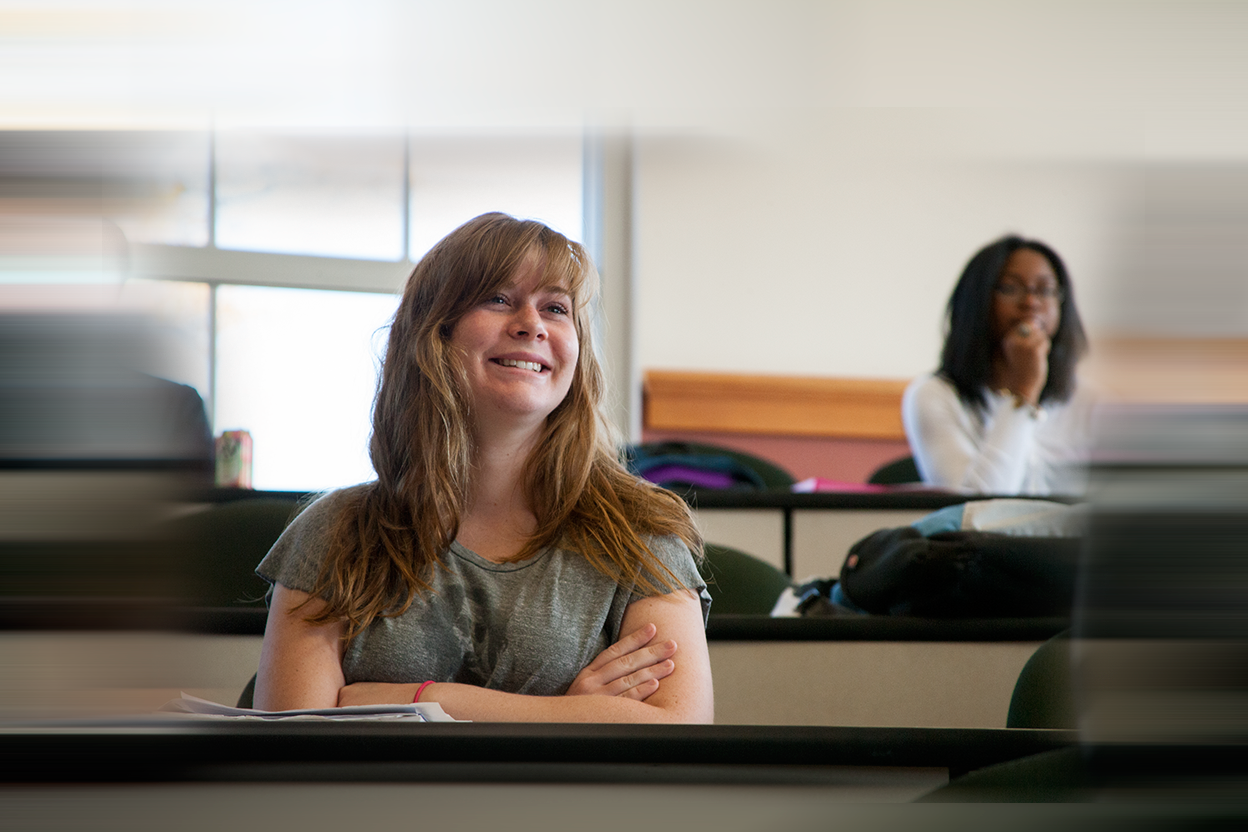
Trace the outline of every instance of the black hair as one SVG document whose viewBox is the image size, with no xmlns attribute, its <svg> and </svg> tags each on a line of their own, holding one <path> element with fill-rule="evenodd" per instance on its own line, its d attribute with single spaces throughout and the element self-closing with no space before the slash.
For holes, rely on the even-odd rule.
<svg viewBox="0 0 1248 832">
<path fill-rule="evenodd" d="M 1053 249 L 1041 242 L 1010 235 L 989 244 L 976 253 L 966 265 L 948 302 L 946 332 L 938 373 L 953 384 L 963 402 L 977 409 L 986 408 L 985 391 L 991 382 L 996 344 L 992 329 L 994 294 L 998 282 L 1011 255 L 1021 249 L 1030 249 L 1044 256 L 1052 268 L 1061 290 L 1059 326 L 1051 341 L 1048 378 L 1040 396 L 1040 402 L 1065 401 L 1074 393 L 1076 364 L 1087 351 L 1086 335 L 1075 304 L 1073 288 L 1063 261 Z"/>
</svg>

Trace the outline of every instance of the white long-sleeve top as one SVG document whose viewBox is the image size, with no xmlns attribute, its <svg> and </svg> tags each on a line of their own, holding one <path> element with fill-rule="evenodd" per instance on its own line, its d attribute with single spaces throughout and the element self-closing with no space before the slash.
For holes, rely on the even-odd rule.
<svg viewBox="0 0 1248 832">
<path fill-rule="evenodd" d="M 1016 407 L 1012 397 L 986 390 L 987 408 L 980 412 L 964 403 L 951 383 L 935 374 L 918 378 L 909 385 L 902 399 L 903 426 L 924 483 L 965 493 L 1003 495 L 1080 495 L 1086 487 L 1086 465 L 1091 445 L 1094 396 L 1079 387 L 1069 401 L 1039 408 Z"/>
</svg>

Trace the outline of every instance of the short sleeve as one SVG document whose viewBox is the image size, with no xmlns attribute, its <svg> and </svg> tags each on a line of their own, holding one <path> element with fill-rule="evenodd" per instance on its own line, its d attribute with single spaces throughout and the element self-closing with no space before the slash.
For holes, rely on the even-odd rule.
<svg viewBox="0 0 1248 832">
<path fill-rule="evenodd" d="M 692 554 L 684 542 L 675 535 L 647 539 L 652 552 L 663 565 L 667 567 L 682 585 L 698 594 L 705 624 L 709 615 L 711 600 L 705 581 L 699 573 Z M 629 602 L 648 595 L 638 587 L 634 587 Z M 662 586 L 664 580 L 651 578 L 657 585 Z"/>
<path fill-rule="evenodd" d="M 328 551 L 329 531 L 342 508 L 344 492 L 334 492 L 313 502 L 292 521 L 257 567 L 256 574 L 270 583 L 279 583 L 288 588 L 310 593 L 315 586 Z"/>
</svg>

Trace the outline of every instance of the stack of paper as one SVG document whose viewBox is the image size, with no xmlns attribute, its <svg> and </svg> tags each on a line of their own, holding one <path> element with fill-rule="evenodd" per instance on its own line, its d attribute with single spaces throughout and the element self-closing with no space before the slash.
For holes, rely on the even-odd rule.
<svg viewBox="0 0 1248 832">
<path fill-rule="evenodd" d="M 269 721 L 294 719 L 357 720 L 396 720 L 431 722 L 455 722 L 437 703 L 423 703 L 357 706 L 315 709 L 276 711 L 266 711 L 226 706 L 183 693 L 180 699 L 172 700 L 161 707 L 160 712 L 215 718 L 250 719 Z"/>
</svg>

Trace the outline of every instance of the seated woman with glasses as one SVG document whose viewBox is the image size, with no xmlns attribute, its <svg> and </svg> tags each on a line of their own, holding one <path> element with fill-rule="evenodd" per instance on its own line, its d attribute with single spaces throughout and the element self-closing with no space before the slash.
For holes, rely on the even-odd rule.
<svg viewBox="0 0 1248 832">
<path fill-rule="evenodd" d="M 1019 495 L 1078 494 L 1083 488 L 1083 470 L 1091 434 L 1092 396 L 1076 383 L 1076 365 L 1088 348 L 1065 265 L 1054 250 L 1040 242 L 1010 235 L 984 247 L 967 264 L 947 304 L 947 332 L 938 372 L 916 379 L 904 393 L 902 409 L 906 434 L 925 484 L 976 494 Z"/>
</svg>

